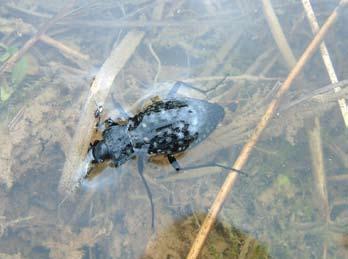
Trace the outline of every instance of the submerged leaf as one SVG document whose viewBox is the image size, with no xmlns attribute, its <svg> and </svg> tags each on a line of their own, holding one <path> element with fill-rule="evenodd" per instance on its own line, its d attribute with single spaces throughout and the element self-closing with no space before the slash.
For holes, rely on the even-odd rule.
<svg viewBox="0 0 348 259">
<path fill-rule="evenodd" d="M 27 74 L 28 70 L 28 59 L 25 55 L 21 60 L 20 59 L 14 67 L 11 74 L 11 81 L 14 87 L 18 86 L 23 80 Z"/>
<path fill-rule="evenodd" d="M 288 176 L 284 175 L 279 175 L 276 180 L 276 184 L 281 187 L 285 187 L 290 185 L 291 183 L 291 181 Z"/>
<path fill-rule="evenodd" d="M 4 83 L 0 86 L 0 98 L 1 102 L 4 102 L 8 100 L 12 94 L 13 93 L 13 89 L 11 87 L 10 88 L 6 82 L 2 82 Z"/>
</svg>

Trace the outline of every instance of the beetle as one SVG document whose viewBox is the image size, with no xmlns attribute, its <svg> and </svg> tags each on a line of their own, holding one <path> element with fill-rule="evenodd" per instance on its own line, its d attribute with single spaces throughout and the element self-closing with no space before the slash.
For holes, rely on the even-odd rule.
<svg viewBox="0 0 348 259">
<path fill-rule="evenodd" d="M 176 96 L 177 89 L 183 86 L 193 88 L 193 86 L 177 81 L 165 99 L 152 100 L 152 103 L 133 116 L 127 118 L 123 121 L 115 121 L 111 119 L 107 119 L 104 123 L 104 127 L 102 131 L 102 139 L 94 143 L 89 150 L 89 157 L 91 157 L 91 165 L 109 161 L 113 166 L 118 167 L 135 157 L 138 157 L 138 170 L 147 192 L 150 201 L 152 213 L 152 228 L 154 228 L 154 208 L 151 191 L 143 175 L 143 162 L 145 157 L 152 156 L 162 155 L 166 156 L 170 164 L 178 171 L 186 168 L 181 168 L 175 156 L 177 154 L 185 151 L 200 143 L 209 136 L 222 121 L 225 115 L 223 107 L 218 104 L 212 103 L 205 100 Z M 238 172 L 242 171 L 231 169 Z"/>
</svg>

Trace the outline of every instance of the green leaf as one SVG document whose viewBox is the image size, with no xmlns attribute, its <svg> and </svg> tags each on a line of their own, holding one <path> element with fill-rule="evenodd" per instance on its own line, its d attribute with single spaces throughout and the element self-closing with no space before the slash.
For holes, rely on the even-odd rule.
<svg viewBox="0 0 348 259">
<path fill-rule="evenodd" d="M 276 180 L 277 185 L 284 187 L 289 186 L 291 184 L 291 180 L 285 175 L 279 175 Z"/>
<path fill-rule="evenodd" d="M 27 74 L 29 65 L 28 60 L 28 59 L 25 55 L 22 59 L 17 62 L 12 71 L 11 76 L 11 81 L 14 87 L 17 87 L 23 80 Z"/>
<path fill-rule="evenodd" d="M 13 89 L 9 87 L 5 82 L 1 87 L 0 90 L 0 100 L 3 102 L 7 101 L 9 99 L 13 92 Z"/>
</svg>

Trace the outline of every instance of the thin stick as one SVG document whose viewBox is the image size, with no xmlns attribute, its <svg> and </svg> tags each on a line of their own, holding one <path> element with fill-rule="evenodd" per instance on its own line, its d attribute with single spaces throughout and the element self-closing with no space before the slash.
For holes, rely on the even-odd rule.
<svg viewBox="0 0 348 259">
<path fill-rule="evenodd" d="M 306 63 L 312 56 L 326 34 L 337 19 L 340 10 L 346 5 L 348 1 L 341 0 L 340 4 L 335 9 L 318 33 L 306 49 L 292 70 L 272 101 L 269 105 L 265 113 L 262 117 L 248 141 L 244 146 L 241 152 L 233 166 L 233 168 L 241 170 L 247 161 L 252 150 L 268 123 L 275 113 L 282 97 L 289 89 L 292 83 L 301 71 Z M 237 174 L 231 172 L 227 177 L 209 211 L 196 237 L 187 257 L 190 259 L 197 258 L 211 229 L 215 222 L 218 214 L 223 204 L 231 190 L 237 178 Z"/>
<path fill-rule="evenodd" d="M 320 129 L 320 122 L 318 116 L 314 120 L 314 127 L 308 130 L 309 144 L 312 160 L 312 170 L 316 188 L 318 196 L 320 203 L 320 209 L 326 224 L 329 222 L 329 206 L 327 188 L 327 183 L 324 162 L 323 148 L 322 145 Z M 338 80 L 329 54 L 324 41 L 320 45 L 320 50 L 322 58 L 328 73 L 330 79 L 333 84 L 338 82 Z M 317 21 L 313 10 L 311 5 L 310 0 L 302 0 L 302 3 L 311 28 L 314 35 L 319 31 L 319 25 Z M 345 117 L 346 105 L 345 99 L 340 99 L 339 103 L 343 117 Z M 336 87 L 334 91 L 337 92 L 341 90 L 341 87 Z M 344 120 L 347 128 L 348 118 L 347 116 L 347 120 Z M 327 243 L 325 240 L 324 247 L 326 247 Z M 345 107 L 345 109 L 341 108 Z"/>
<path fill-rule="evenodd" d="M 94 21 L 82 20 L 77 20 L 69 21 L 69 27 L 80 27 L 103 28 L 115 29 L 118 28 L 150 28 L 150 29 L 162 27 L 168 28 L 171 27 L 179 27 L 181 28 L 195 26 L 210 26 L 227 24 L 231 24 L 231 22 L 238 22 L 242 17 L 238 17 L 226 19 L 211 17 L 205 17 L 201 19 L 183 21 L 167 20 L 161 20 L 157 21 L 153 20 L 145 21 L 141 21 L 115 20 L 110 20 L 104 21 L 98 20 Z M 67 25 L 67 22 L 64 21 L 58 24 Z"/>
<path fill-rule="evenodd" d="M 320 203 L 319 207 L 320 213 L 324 220 L 327 225 L 329 221 L 329 206 L 327 189 L 327 185 L 324 161 L 323 149 L 322 145 L 320 129 L 320 122 L 319 117 L 315 117 L 313 124 L 308 130 L 307 128 L 308 141 L 311 155 L 312 167 L 312 172 L 314 180 L 314 184 L 316 188 L 316 195 L 318 198 Z M 320 51 L 331 80 L 331 82 L 335 83 L 338 81 L 335 73 L 325 45 L 324 40 L 320 45 Z M 313 10 L 309 1 L 302 1 L 305 11 L 307 17 L 311 26 L 313 34 L 317 33 L 319 29 L 319 26 L 316 20 Z M 325 252 L 327 243 L 325 239 L 323 246 Z"/>
<path fill-rule="evenodd" d="M 71 144 L 71 148 L 66 157 L 67 158 L 59 184 L 59 191 L 62 193 L 69 193 L 75 189 L 77 183 L 75 174 L 78 168 L 81 164 L 84 157 L 87 152 L 90 140 L 94 130 L 95 121 L 94 114 L 97 105 L 103 104 L 108 94 L 112 84 L 115 78 L 119 73 L 132 55 L 144 36 L 144 32 L 134 31 L 130 31 L 123 39 L 118 46 L 113 49 L 110 55 L 101 68 L 92 84 L 84 107 L 82 111 L 74 137 Z"/>
<path fill-rule="evenodd" d="M 37 33 L 23 45 L 21 49 L 12 55 L 0 68 L 0 78 L 6 71 L 10 71 L 19 59 L 25 55 L 29 49 L 35 45 L 38 40 L 40 40 L 41 36 L 46 33 L 47 30 L 54 24 L 62 18 L 63 18 L 65 14 L 68 10 L 74 6 L 76 0 L 72 0 L 74 1 L 68 1 L 68 3 L 50 20 L 40 29 L 39 29 Z"/>
<path fill-rule="evenodd" d="M 318 197 L 320 202 L 320 209 L 324 220 L 327 224 L 329 221 L 329 206 L 327 188 L 327 184 L 325 171 L 323 151 L 321 137 L 320 126 L 320 122 L 318 116 L 314 120 L 314 125 L 307 132 L 309 139 L 309 146 L 311 154 L 312 162 L 313 174 Z"/>
<path fill-rule="evenodd" d="M 333 84 L 338 82 L 338 79 L 331 60 L 328 50 L 324 41 L 320 45 L 320 49 L 321 55 L 327 71 L 330 79 Z M 311 5 L 310 0 L 302 0 L 302 3 L 306 12 L 307 17 L 309 21 L 313 34 L 317 33 L 319 29 L 319 25 Z M 338 100 L 338 103 L 343 117 L 346 128 L 348 128 L 348 111 L 345 98 L 342 98 Z M 337 92 L 341 90 L 340 86 L 333 89 L 336 93 Z"/>
<path fill-rule="evenodd" d="M 155 59 L 158 65 L 157 66 L 157 72 L 154 79 L 154 83 L 156 84 L 158 80 L 159 75 L 161 71 L 161 62 L 158 56 L 155 51 L 154 52 L 151 42 L 150 44 L 149 42 L 148 47 L 151 53 Z"/>
<path fill-rule="evenodd" d="M 44 34 L 40 36 L 40 39 L 41 41 L 51 46 L 56 48 L 69 56 L 73 56 L 71 57 L 76 58 L 86 61 L 89 59 L 89 56 L 85 54 L 80 53 L 79 51 L 67 46 L 63 43 L 54 39 L 51 37 Z"/>
<path fill-rule="evenodd" d="M 263 8 L 267 21 L 272 32 L 272 34 L 280 51 L 286 62 L 286 63 L 290 70 L 296 63 L 296 59 L 292 52 L 290 47 L 281 27 L 278 19 L 275 13 L 271 3 L 270 0 L 264 0 L 262 1 L 263 5 Z"/>
<path fill-rule="evenodd" d="M 182 79 L 178 80 L 187 83 L 191 83 L 209 81 L 217 81 L 221 80 L 226 81 L 276 81 L 282 79 L 279 77 L 271 77 L 257 76 L 246 74 L 241 74 L 243 75 L 235 76 L 209 76 L 203 77 L 205 76 L 199 77 L 190 78 Z"/>
</svg>

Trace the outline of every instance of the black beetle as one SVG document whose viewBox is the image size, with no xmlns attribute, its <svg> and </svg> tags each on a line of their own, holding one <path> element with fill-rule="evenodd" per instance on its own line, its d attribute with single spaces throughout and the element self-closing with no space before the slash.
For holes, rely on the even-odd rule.
<svg viewBox="0 0 348 259">
<path fill-rule="evenodd" d="M 204 140 L 217 126 L 224 119 L 224 110 L 220 105 L 203 100 L 184 97 L 176 97 L 175 94 L 179 87 L 183 86 L 197 89 L 182 82 L 176 82 L 167 97 L 162 100 L 155 100 L 148 106 L 134 116 L 120 122 L 109 119 L 104 122 L 105 128 L 102 133 L 102 140 L 96 142 L 90 147 L 89 154 L 92 164 L 97 164 L 107 160 L 117 167 L 136 156 L 138 157 L 138 166 L 139 172 L 147 191 L 150 200 L 152 212 L 152 227 L 154 227 L 154 209 L 151 192 L 143 175 L 143 161 L 145 156 L 165 155 L 172 166 L 178 171 L 181 169 L 174 155 L 183 152 Z M 241 171 L 231 168 L 227 168 L 239 172 Z M 226 167 L 215 164 L 213 164 L 222 167 Z"/>
</svg>

